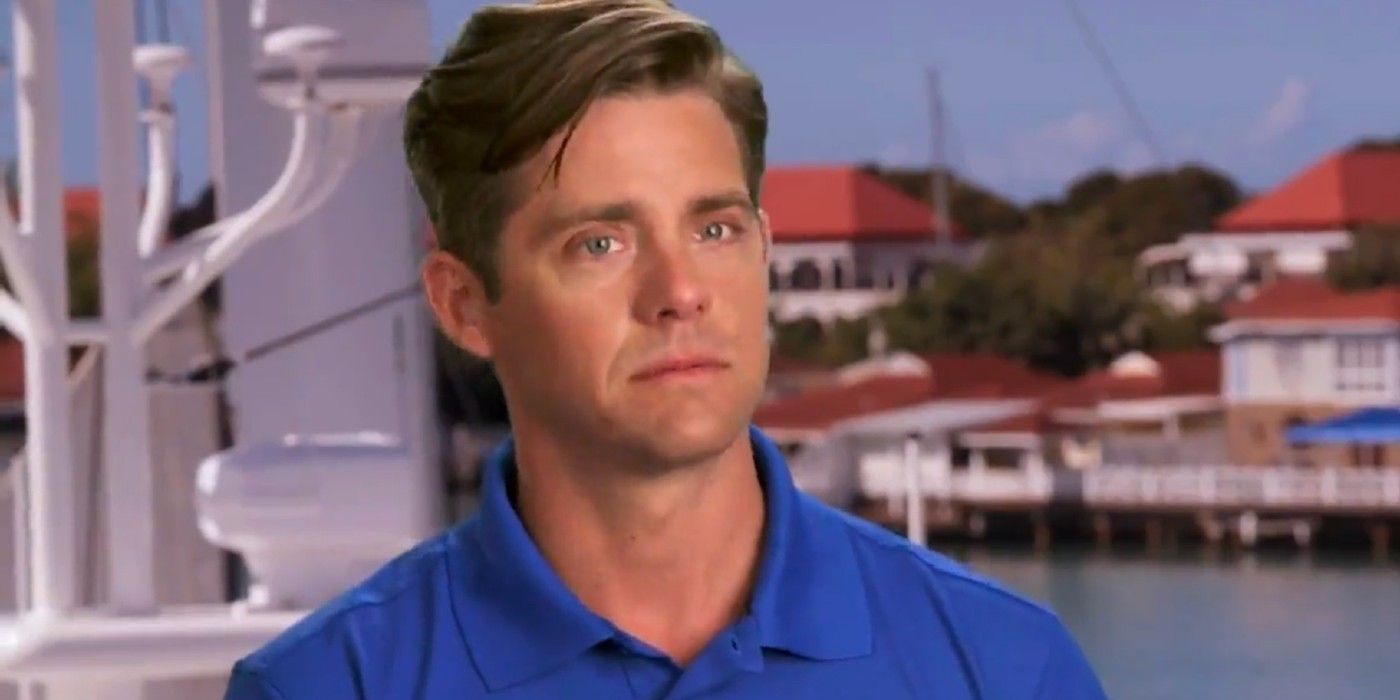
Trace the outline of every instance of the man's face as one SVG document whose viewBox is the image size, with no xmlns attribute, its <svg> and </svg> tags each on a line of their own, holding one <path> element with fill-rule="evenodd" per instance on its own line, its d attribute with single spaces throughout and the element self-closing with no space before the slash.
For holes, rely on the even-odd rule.
<svg viewBox="0 0 1400 700">
<path fill-rule="evenodd" d="M 716 456 L 740 436 L 758 402 L 767 373 L 767 223 L 750 204 L 735 133 L 714 99 L 699 91 L 607 97 L 591 105 L 569 140 L 557 181 L 544 173 L 563 136 L 559 134 L 518 171 L 526 197 L 504 226 L 498 256 L 502 295 L 497 305 L 487 304 L 473 283 L 465 301 L 474 310 L 453 333 L 468 348 L 493 360 L 506 394 L 513 424 L 560 438 L 568 445 L 597 445 L 603 455 L 662 469 Z M 690 358 L 715 363 L 686 371 L 648 373 L 659 362 Z"/>
</svg>

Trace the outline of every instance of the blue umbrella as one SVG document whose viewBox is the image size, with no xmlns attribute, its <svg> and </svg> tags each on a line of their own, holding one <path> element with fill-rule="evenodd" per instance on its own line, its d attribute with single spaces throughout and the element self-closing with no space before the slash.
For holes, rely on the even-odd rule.
<svg viewBox="0 0 1400 700">
<path fill-rule="evenodd" d="M 1400 443 L 1400 407 L 1387 407 L 1369 407 L 1330 419 L 1310 424 L 1294 426 L 1286 430 L 1286 439 L 1290 445 L 1307 444 L 1375 444 Z"/>
</svg>

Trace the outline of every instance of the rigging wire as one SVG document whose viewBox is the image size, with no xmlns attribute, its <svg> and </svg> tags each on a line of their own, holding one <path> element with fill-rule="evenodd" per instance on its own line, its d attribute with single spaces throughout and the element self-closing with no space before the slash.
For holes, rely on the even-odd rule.
<svg viewBox="0 0 1400 700">
<path fill-rule="evenodd" d="M 1064 0 L 1085 44 L 1105 74 L 1143 143 L 1152 153 L 1159 167 L 1165 168 L 1168 163 L 1165 152 L 1143 113 L 1134 99 L 1125 81 L 1113 62 L 1090 22 L 1076 0 Z"/>
</svg>

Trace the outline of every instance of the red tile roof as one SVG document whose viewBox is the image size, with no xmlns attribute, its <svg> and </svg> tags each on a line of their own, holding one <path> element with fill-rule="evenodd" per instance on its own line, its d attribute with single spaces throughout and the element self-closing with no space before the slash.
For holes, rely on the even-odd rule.
<svg viewBox="0 0 1400 700">
<path fill-rule="evenodd" d="M 1055 427 L 1054 411 L 1058 409 L 1090 409 L 1105 401 L 1122 401 L 1208 395 L 1219 396 L 1221 384 L 1221 358 L 1217 348 L 1153 353 L 1149 356 L 1158 368 L 1157 374 L 1133 374 L 1115 373 L 1111 367 L 1092 371 L 1067 386 L 1044 394 L 1040 403 L 1034 410 L 979 426 L 968 432 L 1015 432 L 1044 433 Z"/>
<path fill-rule="evenodd" d="M 789 375 L 822 374 L 835 373 L 830 369 L 815 361 L 775 353 L 771 354 L 769 364 L 769 375 Z"/>
<path fill-rule="evenodd" d="M 69 239 L 90 238 L 98 235 L 100 230 L 100 194 L 98 189 L 89 187 L 79 187 L 66 190 L 63 197 L 65 235 Z"/>
<path fill-rule="evenodd" d="M 24 397 L 25 377 L 24 373 L 23 346 L 18 340 L 12 337 L 4 337 L 0 342 L 0 401 L 22 401 Z"/>
<path fill-rule="evenodd" d="M 855 165 L 773 167 L 766 172 L 761 192 L 761 205 L 769 215 L 775 240 L 781 242 L 863 240 L 933 240 L 933 215 L 930 207 Z M 963 233 L 954 226 L 954 238 L 961 238 Z"/>
<path fill-rule="evenodd" d="M 986 353 L 935 353 L 921 357 L 930 368 L 940 398 L 1023 398 L 1036 396 L 1067 386 L 1070 381 L 1061 377 L 1037 371 L 1013 359 Z"/>
<path fill-rule="evenodd" d="M 1055 408 L 1090 407 L 1102 401 L 1116 401 L 1202 395 L 1219 395 L 1221 383 L 1221 358 L 1218 348 L 1154 353 L 1149 356 L 1159 366 L 1156 374 L 1137 374 L 1115 373 L 1111 367 L 1098 369 L 1085 374 L 1065 390 L 1047 395 L 1046 402 Z"/>
<path fill-rule="evenodd" d="M 936 400 L 1039 398 L 1041 403 L 1034 410 L 979 426 L 976 432 L 1044 432 L 1054 424 L 1052 411 L 1063 408 L 1091 408 L 1103 401 L 1148 399 L 1220 394 L 1221 362 L 1218 349 L 1209 349 L 1153 353 L 1150 357 L 1157 367 L 1157 374 L 1117 374 L 1110 368 L 1100 369 L 1073 380 L 1038 372 L 1012 359 L 988 354 L 931 354 L 923 358 L 930 368 L 929 376 L 879 375 L 845 385 L 813 389 L 765 403 L 756 413 L 753 420 L 762 428 L 823 429 L 840 420 Z"/>
<path fill-rule="evenodd" d="M 934 395 L 932 378 L 909 375 L 883 375 L 870 377 L 847 385 L 815 388 L 765 403 L 755 413 L 753 421 L 762 428 L 824 428 L 843 419 L 917 404 L 932 399 Z"/>
<path fill-rule="evenodd" d="M 1353 229 L 1368 224 L 1400 223 L 1400 149 L 1342 151 L 1327 157 L 1276 188 L 1250 200 L 1223 215 L 1217 222 L 1217 229 L 1231 232 Z"/>
<path fill-rule="evenodd" d="M 64 191 L 62 201 L 65 233 L 69 239 L 78 237 L 95 235 L 100 227 L 100 192 L 96 187 L 81 186 L 68 188 Z M 18 217 L 18 203 L 12 200 L 10 213 L 14 216 Z"/>
<path fill-rule="evenodd" d="M 930 367 L 930 375 L 877 375 L 845 385 L 816 388 L 767 402 L 755 413 L 754 422 L 764 428 L 794 428 L 821 429 L 843 419 L 914 405 L 933 400 L 1016 398 L 1032 397 L 1067 384 L 1066 380 L 1029 369 L 1014 360 L 993 355 L 992 354 L 931 354 L 922 358 Z"/>
<path fill-rule="evenodd" d="M 1029 412 L 994 421 L 976 427 L 966 432 L 983 433 L 1023 433 L 1042 434 L 1050 431 L 1056 426 L 1049 409 L 1042 405 Z"/>
<path fill-rule="evenodd" d="M 1366 320 L 1400 321 L 1400 287 L 1393 286 L 1355 292 L 1345 292 L 1335 289 L 1322 280 L 1311 278 L 1289 278 L 1264 287 L 1252 299 L 1227 306 L 1226 313 L 1230 320 L 1258 321 L 1263 320 L 1325 322 L 1329 321 L 1350 322 Z"/>
<path fill-rule="evenodd" d="M 1222 358 L 1218 348 L 1153 353 L 1152 357 L 1160 365 L 1163 377 L 1162 392 L 1163 396 L 1210 395 L 1219 395 L 1222 387 Z"/>
</svg>

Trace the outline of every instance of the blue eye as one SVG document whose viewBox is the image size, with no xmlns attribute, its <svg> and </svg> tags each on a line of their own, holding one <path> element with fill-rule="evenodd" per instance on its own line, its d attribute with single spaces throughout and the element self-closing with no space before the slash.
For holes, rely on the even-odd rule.
<svg viewBox="0 0 1400 700">
<path fill-rule="evenodd" d="M 581 244 L 590 255 L 600 255 L 609 252 L 612 248 L 611 242 L 615 240 L 612 236 L 595 236 L 585 239 Z M 594 245 L 599 242 L 603 242 L 605 245 Z"/>
</svg>

